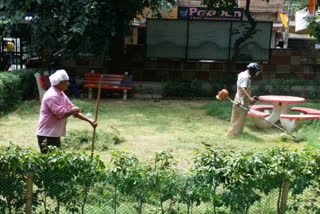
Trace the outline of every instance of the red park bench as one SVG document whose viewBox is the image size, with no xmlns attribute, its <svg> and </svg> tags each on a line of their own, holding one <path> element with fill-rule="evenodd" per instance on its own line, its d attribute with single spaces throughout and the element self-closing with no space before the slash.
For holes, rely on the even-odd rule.
<svg viewBox="0 0 320 214">
<path fill-rule="evenodd" d="M 103 75 L 102 83 L 101 87 L 102 89 L 115 90 L 122 90 L 123 92 L 123 100 L 127 100 L 127 92 L 128 90 L 132 90 L 132 76 L 126 75 L 128 74 L 123 75 L 115 74 L 108 74 L 90 73 L 86 73 L 85 76 L 85 83 L 84 88 L 88 88 L 89 89 L 88 94 L 89 99 L 93 98 L 92 97 L 92 89 L 95 88 L 99 88 L 99 84 L 101 75 Z"/>
</svg>

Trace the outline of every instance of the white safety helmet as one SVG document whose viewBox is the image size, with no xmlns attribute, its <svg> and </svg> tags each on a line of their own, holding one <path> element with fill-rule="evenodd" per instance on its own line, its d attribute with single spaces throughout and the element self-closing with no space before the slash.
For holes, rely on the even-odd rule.
<svg viewBox="0 0 320 214">
<path fill-rule="evenodd" d="M 247 67 L 250 71 L 251 73 L 252 71 L 253 76 L 255 76 L 259 74 L 261 70 L 260 71 L 260 67 L 258 63 L 251 63 L 247 65 Z"/>
</svg>

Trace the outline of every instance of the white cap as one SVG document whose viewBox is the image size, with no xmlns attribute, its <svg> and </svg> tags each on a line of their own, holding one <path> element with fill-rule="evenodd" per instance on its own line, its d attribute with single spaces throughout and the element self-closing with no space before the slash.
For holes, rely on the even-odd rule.
<svg viewBox="0 0 320 214">
<path fill-rule="evenodd" d="M 58 85 L 61 81 L 68 80 L 69 80 L 69 77 L 66 71 L 64 70 L 57 70 L 56 72 L 49 77 L 51 85 L 53 86 Z"/>
</svg>

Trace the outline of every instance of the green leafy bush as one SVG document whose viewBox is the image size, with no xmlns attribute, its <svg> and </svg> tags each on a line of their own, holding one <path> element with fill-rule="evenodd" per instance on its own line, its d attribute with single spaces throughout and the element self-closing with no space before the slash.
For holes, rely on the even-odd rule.
<svg viewBox="0 0 320 214">
<path fill-rule="evenodd" d="M 6 112 L 13 108 L 16 104 L 23 100 L 29 99 L 33 98 L 37 89 L 36 81 L 33 75 L 37 70 L 29 69 L 31 70 L 19 70 L 11 72 L 1 72 L 0 75 L 0 112 Z"/>
<path fill-rule="evenodd" d="M 283 213 L 288 210 L 298 213 L 318 212 L 320 208 L 318 201 L 320 178 L 320 159 L 319 150 L 309 148 L 300 150 L 283 148 L 276 148 L 266 149 L 262 152 L 230 153 L 208 148 L 206 152 L 196 152 L 194 159 L 194 166 L 189 170 L 180 171 L 176 167 L 171 151 L 158 152 L 151 161 L 141 162 L 134 154 L 113 150 L 109 164 L 105 165 L 98 156 L 90 157 L 88 153 L 82 152 L 75 152 L 67 153 L 53 147 L 48 154 L 42 154 L 29 149 L 22 149 L 16 146 L 11 145 L 7 147 L 0 147 L 0 213 L 20 213 L 24 212 L 27 174 L 32 172 L 34 185 L 32 207 L 36 213 L 104 213 L 108 212 L 121 213 L 123 208 L 131 213 L 257 213 L 262 213 L 267 208 L 269 213 Z M 262 199 L 273 197 L 268 203 L 268 207 L 261 207 Z M 282 198 L 288 198 L 288 202 Z"/>
<path fill-rule="evenodd" d="M 299 96 L 310 99 L 319 99 L 320 97 L 320 81 L 318 80 L 310 80 L 288 79 L 273 79 L 271 80 L 252 81 L 253 93 L 253 94 L 260 95 L 266 95 L 270 94 L 277 95 L 284 95 Z"/>
<path fill-rule="evenodd" d="M 27 69 L 23 70 L 15 70 L 11 72 L 13 74 L 19 76 L 21 82 L 20 89 L 22 92 L 22 99 L 25 100 L 29 100 L 35 98 L 38 94 L 37 89 L 37 85 L 36 80 L 34 76 L 35 73 L 40 71 L 35 69 Z"/>
<path fill-rule="evenodd" d="M 7 147 L 0 147 L 0 213 L 13 213 L 22 213 L 22 209 L 25 202 L 26 181 L 28 169 L 30 169 L 28 166 L 30 162 L 30 155 L 32 158 L 33 151 L 29 150 L 22 149 L 15 146 L 11 145 Z"/>
<path fill-rule="evenodd" d="M 213 95 L 219 94 L 217 93 L 223 89 L 227 89 L 228 90 L 230 95 L 233 94 L 235 94 L 235 88 L 234 90 L 236 83 L 236 77 L 235 77 L 231 75 L 225 75 L 224 77 L 218 80 L 211 82 L 211 87 Z"/>
<path fill-rule="evenodd" d="M 207 90 L 204 89 L 202 84 L 201 81 L 195 79 L 193 80 L 172 80 L 166 81 L 162 83 L 162 93 L 163 97 L 205 97 L 209 95 Z"/>
<path fill-rule="evenodd" d="M 22 91 L 21 89 L 20 91 L 21 79 L 18 75 L 12 74 L 14 73 L 2 72 L 4 73 L 0 73 L 0 112 L 4 112 L 8 111 L 15 105 L 22 100 Z"/>
</svg>

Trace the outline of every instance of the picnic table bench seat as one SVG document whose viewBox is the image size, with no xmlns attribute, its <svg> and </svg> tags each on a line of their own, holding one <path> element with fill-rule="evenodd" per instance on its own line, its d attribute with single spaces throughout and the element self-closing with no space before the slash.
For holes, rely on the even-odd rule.
<svg viewBox="0 0 320 214">
<path fill-rule="evenodd" d="M 291 132 L 299 126 L 301 121 L 304 120 L 320 119 L 320 115 L 302 114 L 296 115 L 298 114 L 281 114 L 280 117 L 280 121 L 282 126 L 289 132 Z"/>
<path fill-rule="evenodd" d="M 302 107 L 294 107 L 289 110 L 293 111 L 302 112 L 302 113 L 310 115 L 320 115 L 320 110 L 310 108 Z"/>
<path fill-rule="evenodd" d="M 132 90 L 132 76 L 127 75 L 111 74 L 90 73 L 86 73 L 85 76 L 85 83 L 84 88 L 88 88 L 89 89 L 88 94 L 89 99 L 93 98 L 92 97 L 92 89 L 95 88 L 99 88 L 99 84 L 101 75 L 103 75 L 101 89 L 120 90 L 124 91 L 123 92 L 123 100 L 127 100 L 127 91 Z"/>
<path fill-rule="evenodd" d="M 319 119 L 320 117 L 320 115 L 303 114 L 298 115 L 290 114 L 281 114 L 280 117 L 281 119 L 285 119 L 300 120 L 315 119 Z"/>
<path fill-rule="evenodd" d="M 259 110 L 253 109 L 251 108 L 249 112 L 248 113 L 249 116 L 257 117 L 258 116 L 264 118 L 268 117 L 270 114 L 265 112 L 257 111 Z"/>
<path fill-rule="evenodd" d="M 249 118 L 255 125 L 258 128 L 262 129 L 266 127 L 268 125 L 266 121 L 261 118 L 266 118 L 270 116 L 270 114 L 269 110 L 271 110 L 273 109 L 273 105 L 253 105 L 248 112 Z"/>
<path fill-rule="evenodd" d="M 265 118 L 269 116 L 270 116 L 269 110 L 272 110 L 273 109 L 273 105 L 253 105 L 252 107 L 251 105 L 250 111 L 248 113 L 249 116 L 255 117 L 259 116 L 260 117 Z M 262 110 L 264 111 L 261 111 Z"/>
<path fill-rule="evenodd" d="M 269 110 L 273 109 L 273 105 L 253 105 L 252 104 L 251 109 L 258 110 Z"/>
</svg>

